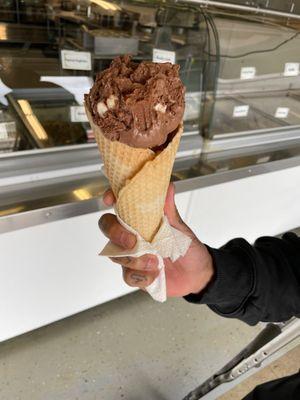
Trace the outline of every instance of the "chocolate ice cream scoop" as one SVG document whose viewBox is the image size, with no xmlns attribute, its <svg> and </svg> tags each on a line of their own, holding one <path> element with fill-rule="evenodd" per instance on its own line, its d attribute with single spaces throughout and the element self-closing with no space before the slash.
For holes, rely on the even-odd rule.
<svg viewBox="0 0 300 400">
<path fill-rule="evenodd" d="M 128 55 L 114 59 L 109 68 L 98 74 L 95 82 L 89 93 L 85 97 L 85 101 L 95 124 L 99 126 L 105 137 L 113 141 L 119 141 L 133 147 L 146 148 L 153 148 L 163 145 L 167 140 L 168 135 L 178 127 L 183 117 L 184 109 L 184 97 L 185 89 L 179 77 L 179 66 L 168 63 L 141 62 L 140 64 L 133 62 Z"/>
</svg>

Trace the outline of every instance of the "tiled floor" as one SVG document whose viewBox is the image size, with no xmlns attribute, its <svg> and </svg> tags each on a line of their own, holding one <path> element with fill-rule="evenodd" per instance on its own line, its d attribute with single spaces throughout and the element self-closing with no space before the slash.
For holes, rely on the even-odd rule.
<svg viewBox="0 0 300 400">
<path fill-rule="evenodd" d="M 9 341 L 0 344 L 0 400 L 7 400 L 179 400 L 229 360 L 257 334 L 259 327 L 250 327 L 238 321 L 224 319 L 216 315 L 205 306 L 190 305 L 181 299 L 174 299 L 162 304 L 156 303 L 144 293 L 137 292 Z"/>
</svg>

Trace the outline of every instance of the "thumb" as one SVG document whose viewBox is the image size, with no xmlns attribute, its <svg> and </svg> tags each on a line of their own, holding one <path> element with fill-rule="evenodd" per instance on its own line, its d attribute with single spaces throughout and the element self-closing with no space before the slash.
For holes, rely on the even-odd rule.
<svg viewBox="0 0 300 400">
<path fill-rule="evenodd" d="M 166 197 L 164 209 L 164 212 L 167 217 L 170 224 L 172 226 L 178 229 L 182 230 L 182 225 L 184 224 L 177 209 L 175 202 L 175 187 L 173 183 L 172 182 L 169 186 Z"/>
</svg>

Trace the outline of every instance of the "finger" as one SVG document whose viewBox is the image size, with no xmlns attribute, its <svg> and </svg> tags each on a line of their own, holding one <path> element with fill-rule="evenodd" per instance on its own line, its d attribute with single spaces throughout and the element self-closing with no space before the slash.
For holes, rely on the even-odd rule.
<svg viewBox="0 0 300 400">
<path fill-rule="evenodd" d="M 169 186 L 166 197 L 164 209 L 165 215 L 167 216 L 168 220 L 172 226 L 180 228 L 178 227 L 183 224 L 183 222 L 181 218 L 175 203 L 175 187 L 173 183 L 172 182 Z"/>
<path fill-rule="evenodd" d="M 131 269 L 139 271 L 154 271 L 157 269 L 158 265 L 158 260 L 156 256 L 151 254 L 147 254 L 140 257 L 128 257 L 130 256 L 122 257 L 110 257 L 110 259 L 114 262 Z"/>
<path fill-rule="evenodd" d="M 101 216 L 99 222 L 99 226 L 104 235 L 109 238 L 112 242 L 121 247 L 125 249 L 132 249 L 136 243 L 136 239 L 135 235 L 127 231 L 118 221 L 115 215 L 109 213 Z"/>
<path fill-rule="evenodd" d="M 106 206 L 112 206 L 116 201 L 115 197 L 111 189 L 107 189 L 103 195 L 103 201 Z"/>
<path fill-rule="evenodd" d="M 166 197 L 164 209 L 164 212 L 167 217 L 170 224 L 172 226 L 189 236 L 193 239 L 195 236 L 191 229 L 188 227 L 182 219 L 179 213 L 175 203 L 175 187 L 173 183 L 172 182 L 169 186 Z"/>
<path fill-rule="evenodd" d="M 143 273 L 139 271 L 133 270 L 129 268 L 123 267 L 123 278 L 124 280 L 129 286 L 136 287 L 143 289 L 150 285 L 155 279 L 158 275 L 160 271 L 152 272 L 145 272 Z"/>
</svg>

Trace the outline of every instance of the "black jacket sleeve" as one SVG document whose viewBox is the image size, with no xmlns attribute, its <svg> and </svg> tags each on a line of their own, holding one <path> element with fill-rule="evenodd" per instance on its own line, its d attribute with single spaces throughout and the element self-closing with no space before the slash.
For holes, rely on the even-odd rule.
<svg viewBox="0 0 300 400">
<path fill-rule="evenodd" d="M 291 400 L 300 399 L 300 372 L 296 373 L 296 374 L 271 381 L 258 386 L 252 392 L 246 396 L 243 400 Z"/>
<path fill-rule="evenodd" d="M 191 294 L 184 297 L 187 301 L 199 304 L 206 304 L 215 312 L 225 317 L 237 318 L 251 325 L 255 325 L 258 321 L 271 322 L 277 322 L 287 320 L 293 316 L 300 316 L 300 238 L 293 233 L 285 233 L 281 239 L 272 237 L 260 237 L 252 247 L 245 239 L 233 239 L 220 249 L 207 248 L 213 259 L 215 270 L 215 277 L 205 290 L 197 294 Z"/>
</svg>

